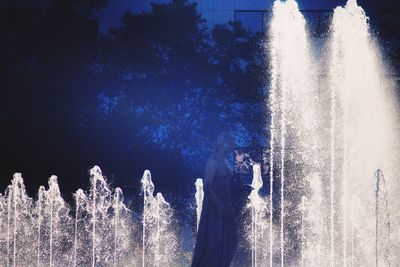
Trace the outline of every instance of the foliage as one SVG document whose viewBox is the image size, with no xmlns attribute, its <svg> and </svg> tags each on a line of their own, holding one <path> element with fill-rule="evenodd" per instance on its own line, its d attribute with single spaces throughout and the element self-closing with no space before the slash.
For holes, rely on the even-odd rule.
<svg viewBox="0 0 400 267">
<path fill-rule="evenodd" d="M 195 4 L 182 0 L 175 0 L 166 4 L 153 4 L 150 12 L 138 14 L 126 13 L 122 19 L 122 27 L 111 29 L 109 33 L 101 36 L 97 34 L 97 22 L 89 16 L 93 11 L 107 4 L 106 0 L 75 1 L 53 0 L 49 6 L 43 7 L 33 4 L 21 4 L 16 1 L 9 1 L 0 7 L 0 31 L 4 37 L 0 41 L 0 50 L 3 93 L 0 117 L 3 126 L 2 139 L 8 141 L 2 153 L 7 154 L 7 164 L 3 165 L 1 173 L 6 176 L 16 167 L 30 170 L 33 175 L 46 176 L 49 170 L 66 177 L 78 177 L 93 164 L 99 164 L 131 187 L 131 176 L 139 177 L 144 168 L 152 167 L 165 180 L 165 189 L 183 183 L 191 186 L 197 176 L 201 176 L 203 162 L 213 148 L 215 137 L 219 132 L 230 130 L 237 134 L 239 145 L 246 147 L 265 146 L 265 113 L 264 109 L 266 64 L 263 52 L 263 35 L 245 30 L 240 24 L 233 22 L 208 29 Z M 66 186 L 75 189 L 79 180 L 74 178 Z M 31 162 L 32 158 L 38 158 L 41 162 Z M 167 156 L 169 163 L 164 163 Z"/>
</svg>

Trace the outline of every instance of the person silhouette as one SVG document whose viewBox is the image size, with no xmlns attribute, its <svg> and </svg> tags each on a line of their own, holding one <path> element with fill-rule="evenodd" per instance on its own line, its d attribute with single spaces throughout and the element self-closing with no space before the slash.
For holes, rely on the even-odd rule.
<svg viewBox="0 0 400 267">
<path fill-rule="evenodd" d="M 217 139 L 216 151 L 211 155 L 206 164 L 204 179 L 204 195 L 201 215 L 191 267 L 229 267 L 236 249 L 237 241 L 237 225 L 235 213 L 232 205 L 230 189 L 230 182 L 233 172 L 226 158 L 227 155 L 233 151 L 235 144 L 235 139 L 233 135 L 229 133 L 221 133 Z"/>
</svg>

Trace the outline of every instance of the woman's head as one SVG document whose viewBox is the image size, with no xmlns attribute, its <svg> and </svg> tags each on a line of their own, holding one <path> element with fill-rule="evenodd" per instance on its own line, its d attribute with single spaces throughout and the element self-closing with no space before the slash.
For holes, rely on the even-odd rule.
<svg viewBox="0 0 400 267">
<path fill-rule="evenodd" d="M 217 151 L 219 151 L 225 155 L 233 151 L 233 150 L 235 146 L 235 138 L 231 133 L 227 132 L 222 132 L 224 133 L 219 134 L 217 138 L 217 145 L 216 143 Z"/>
</svg>

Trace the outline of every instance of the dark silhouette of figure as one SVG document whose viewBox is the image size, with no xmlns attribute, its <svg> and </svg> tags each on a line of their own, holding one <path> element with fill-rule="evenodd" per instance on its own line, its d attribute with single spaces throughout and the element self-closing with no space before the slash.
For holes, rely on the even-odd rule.
<svg viewBox="0 0 400 267">
<path fill-rule="evenodd" d="M 223 133 L 218 136 L 216 152 L 211 155 L 206 164 L 204 180 L 204 196 L 202 209 L 195 247 L 192 263 L 192 267 L 226 267 L 230 266 L 236 247 L 237 241 L 237 223 L 231 199 L 230 188 L 230 182 L 233 172 L 227 161 L 226 156 L 233 151 L 235 143 L 234 138 L 230 133 Z"/>
</svg>

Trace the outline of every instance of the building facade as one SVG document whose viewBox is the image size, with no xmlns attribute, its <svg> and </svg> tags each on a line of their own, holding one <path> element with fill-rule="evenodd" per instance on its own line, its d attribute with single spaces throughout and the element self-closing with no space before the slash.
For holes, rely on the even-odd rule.
<svg viewBox="0 0 400 267">
<path fill-rule="evenodd" d="M 263 31 L 268 18 L 269 11 L 271 10 L 274 0 L 187 0 L 190 2 L 196 2 L 199 11 L 207 22 L 208 27 L 231 21 L 239 21 L 246 27 L 254 31 Z M 99 32 L 106 33 L 110 27 L 118 26 L 123 15 L 128 9 L 134 13 L 139 13 L 151 10 L 151 3 L 167 3 L 172 0 L 111 0 L 106 8 L 102 9 L 95 15 L 99 20 Z M 391 32 L 396 31 L 397 26 L 400 19 L 400 1 L 396 0 L 358 0 L 358 2 L 366 11 L 371 20 L 371 24 L 379 27 L 383 26 L 392 28 Z M 326 19 L 326 14 L 332 12 L 335 7 L 345 5 L 347 0 L 298 0 L 299 9 L 302 10 L 306 18 L 321 20 Z"/>
</svg>

